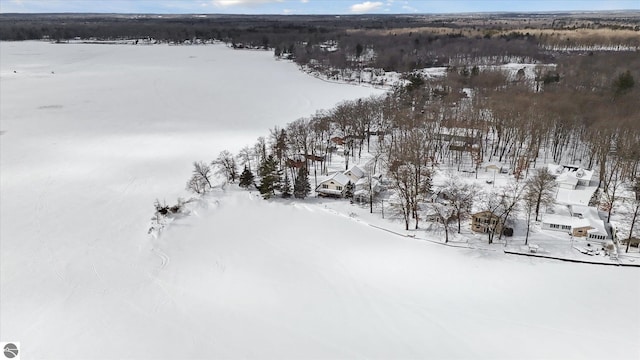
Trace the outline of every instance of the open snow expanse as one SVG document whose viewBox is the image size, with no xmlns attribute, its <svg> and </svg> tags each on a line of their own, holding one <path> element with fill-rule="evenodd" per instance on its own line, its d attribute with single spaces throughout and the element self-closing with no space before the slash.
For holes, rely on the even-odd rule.
<svg viewBox="0 0 640 360">
<path fill-rule="evenodd" d="M 309 358 L 552 358 L 637 359 L 640 355 L 640 273 L 638 269 L 564 263 L 505 255 L 500 252 L 450 248 L 393 235 L 328 210 L 318 201 L 268 202 L 251 193 L 234 189 L 213 194 L 193 216 L 172 223 L 157 240 L 146 235 L 155 197 L 172 204 L 181 195 L 194 160 L 213 160 L 222 149 L 235 151 L 267 134 L 267 130 L 341 101 L 380 92 L 375 89 L 325 83 L 299 72 L 291 63 L 274 61 L 270 52 L 233 51 L 221 46 L 56 45 L 37 42 L 7 43 L 0 43 L 0 281 L 0 340 L 21 342 L 23 358 L 87 359 L 228 358 L 290 359 Z"/>
</svg>

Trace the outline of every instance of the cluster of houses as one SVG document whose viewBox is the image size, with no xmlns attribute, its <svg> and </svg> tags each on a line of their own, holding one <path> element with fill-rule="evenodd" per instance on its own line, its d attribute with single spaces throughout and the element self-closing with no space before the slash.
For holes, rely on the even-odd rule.
<svg viewBox="0 0 640 360">
<path fill-rule="evenodd" d="M 547 208 L 541 219 L 541 226 L 543 230 L 564 232 L 574 237 L 582 237 L 589 240 L 598 241 L 605 241 L 612 238 L 610 227 L 602 219 L 597 208 L 589 206 L 589 202 L 598 187 L 590 185 L 595 172 L 576 166 L 549 164 L 547 169 L 556 179 L 556 204 L 551 207 Z M 315 190 L 318 196 L 339 198 L 350 197 L 357 201 L 368 202 L 370 194 L 376 195 L 382 188 L 380 176 L 365 176 L 365 172 L 357 166 L 353 166 L 343 172 L 337 172 L 318 184 Z M 488 211 L 482 211 L 471 215 L 471 228 L 474 232 L 487 233 L 491 232 L 500 233 L 508 229 L 498 216 Z M 440 221 L 435 217 L 432 221 Z"/>
<path fill-rule="evenodd" d="M 574 237 L 581 237 L 595 241 L 605 241 L 612 238 L 611 230 L 601 217 L 597 208 L 588 205 L 598 186 L 591 186 L 591 181 L 595 172 L 576 166 L 549 164 L 547 169 L 555 178 L 557 184 L 556 197 L 556 204 L 546 210 L 542 215 L 541 226 L 542 230 L 557 231 L 567 233 Z M 476 232 L 482 232 L 486 233 L 491 231 L 502 232 L 504 226 L 499 217 L 488 211 L 482 211 L 472 215 L 471 229 Z"/>
<path fill-rule="evenodd" d="M 589 240 L 602 241 L 612 239 L 610 228 L 601 217 L 597 208 L 588 205 L 598 186 L 590 186 L 594 173 L 593 171 L 576 166 L 549 164 L 547 167 L 549 171 L 556 179 L 557 184 L 556 205 L 547 209 L 542 219 L 542 229 L 568 233 L 574 237 L 583 237 Z"/>
</svg>

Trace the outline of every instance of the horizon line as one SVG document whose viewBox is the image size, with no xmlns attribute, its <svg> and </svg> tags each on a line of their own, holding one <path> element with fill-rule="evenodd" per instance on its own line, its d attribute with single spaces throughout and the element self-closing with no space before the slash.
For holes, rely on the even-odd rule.
<svg viewBox="0 0 640 360">
<path fill-rule="evenodd" d="M 631 12 L 640 13 L 640 9 L 613 9 L 609 10 L 553 10 L 531 11 L 480 11 L 458 12 L 408 13 L 320 13 L 316 14 L 284 13 L 266 13 L 262 14 L 246 13 L 184 13 L 124 12 L 0 12 L 0 15 L 96 15 L 163 15 L 180 16 L 199 15 L 234 16 L 238 15 L 249 16 L 281 16 L 285 17 L 296 16 L 395 16 L 399 15 L 406 16 L 435 15 L 450 15 L 473 14 L 541 14 L 592 13 L 608 13 Z"/>
</svg>

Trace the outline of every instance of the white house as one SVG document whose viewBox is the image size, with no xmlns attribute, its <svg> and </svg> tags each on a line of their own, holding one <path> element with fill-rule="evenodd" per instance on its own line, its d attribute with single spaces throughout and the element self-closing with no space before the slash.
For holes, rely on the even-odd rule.
<svg viewBox="0 0 640 360">
<path fill-rule="evenodd" d="M 578 205 L 572 205 L 572 215 L 574 216 L 588 221 L 591 228 L 588 232 L 587 238 L 595 240 L 603 240 L 611 238 L 606 228 L 605 223 L 600 217 L 599 213 L 597 208 L 593 207 Z"/>
<path fill-rule="evenodd" d="M 336 197 L 343 197 L 345 193 L 346 186 L 351 180 L 348 176 L 341 172 L 337 172 L 327 179 L 319 183 L 315 191 L 319 196 Z"/>
<path fill-rule="evenodd" d="M 364 171 L 355 165 L 343 172 L 338 172 L 334 174 L 329 178 L 319 183 L 315 191 L 319 196 L 336 197 L 344 197 L 347 185 L 350 182 L 353 186 L 354 194 L 357 189 L 356 185 L 365 175 Z M 368 185 L 367 190 L 368 192 Z"/>
<path fill-rule="evenodd" d="M 591 228 L 590 224 L 588 220 L 570 216 L 553 214 L 545 214 L 542 223 L 542 229 L 565 232 L 577 237 L 583 237 L 587 236 L 588 232 Z"/>
<path fill-rule="evenodd" d="M 589 186 L 594 173 L 592 170 L 587 170 L 577 166 L 547 164 L 547 169 L 556 179 L 560 188 L 569 189 L 575 189 L 577 185 L 585 186 Z"/>
<path fill-rule="evenodd" d="M 350 178 L 351 182 L 355 184 L 359 179 L 363 178 L 365 174 L 364 171 L 357 166 L 354 165 L 344 172 L 344 175 L 348 176 Z"/>
<path fill-rule="evenodd" d="M 557 185 L 556 196 L 556 201 L 558 204 L 571 205 L 588 205 L 594 193 L 597 189 L 597 186 L 589 186 L 594 173 L 592 170 L 586 170 L 577 166 L 549 164 L 547 166 L 548 171 L 555 177 Z"/>
<path fill-rule="evenodd" d="M 554 209 L 554 213 L 544 215 L 542 221 L 542 228 L 546 230 L 560 231 L 568 233 L 576 237 L 585 237 L 592 240 L 605 240 L 611 238 L 606 229 L 604 221 L 600 218 L 597 208 L 579 205 L 569 205 L 567 206 L 559 206 Z"/>
</svg>

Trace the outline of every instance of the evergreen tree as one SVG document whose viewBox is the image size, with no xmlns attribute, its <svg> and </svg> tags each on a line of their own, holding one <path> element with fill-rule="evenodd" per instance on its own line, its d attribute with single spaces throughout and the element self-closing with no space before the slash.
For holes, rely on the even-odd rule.
<svg viewBox="0 0 640 360">
<path fill-rule="evenodd" d="M 345 198 L 353 198 L 354 194 L 354 184 L 350 181 L 346 184 L 345 189 Z"/>
<path fill-rule="evenodd" d="M 254 176 L 252 172 L 245 166 L 243 171 L 239 179 L 239 186 L 244 188 L 248 188 L 252 185 L 254 184 Z"/>
<path fill-rule="evenodd" d="M 287 172 L 285 171 L 284 181 L 281 188 L 281 194 L 282 198 L 289 198 L 292 196 L 291 189 L 291 185 Z"/>
<path fill-rule="evenodd" d="M 303 199 L 307 197 L 310 193 L 311 189 L 308 176 L 308 172 L 306 167 L 300 167 L 296 178 L 294 184 L 294 197 L 299 199 Z"/>
<path fill-rule="evenodd" d="M 257 187 L 264 199 L 269 199 L 275 195 L 275 190 L 280 189 L 280 174 L 278 168 L 277 160 L 270 154 L 260 165 L 258 174 L 261 179 L 261 184 Z"/>
</svg>

